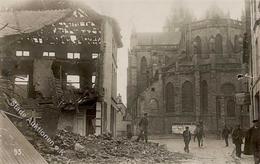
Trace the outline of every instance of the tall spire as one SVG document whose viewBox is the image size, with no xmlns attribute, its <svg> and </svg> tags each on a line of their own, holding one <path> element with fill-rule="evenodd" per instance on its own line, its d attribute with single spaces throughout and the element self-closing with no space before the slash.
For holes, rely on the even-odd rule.
<svg viewBox="0 0 260 164">
<path fill-rule="evenodd" d="M 167 31 L 171 31 L 175 30 L 179 28 L 181 28 L 181 26 L 190 22 L 194 20 L 193 14 L 191 13 L 190 9 L 187 8 L 184 0 L 174 0 L 172 7 L 170 16 L 167 19 L 164 27 Z"/>
<path fill-rule="evenodd" d="M 206 12 L 206 18 L 209 19 L 223 18 L 227 17 L 225 13 L 220 8 L 216 3 L 214 0 L 213 2 L 209 8 Z"/>
</svg>

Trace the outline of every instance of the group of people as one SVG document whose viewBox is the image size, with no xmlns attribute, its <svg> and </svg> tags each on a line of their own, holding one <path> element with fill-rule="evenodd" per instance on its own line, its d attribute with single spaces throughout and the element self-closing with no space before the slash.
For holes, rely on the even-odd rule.
<svg viewBox="0 0 260 164">
<path fill-rule="evenodd" d="M 253 125 L 247 132 L 243 132 L 240 125 L 238 125 L 232 130 L 228 129 L 227 125 L 223 128 L 222 132 L 222 136 L 225 141 L 226 146 L 228 147 L 229 145 L 228 139 L 230 134 L 231 134 L 233 144 L 235 145 L 236 155 L 237 157 L 241 158 L 242 150 L 241 151 L 241 146 L 243 143 L 243 139 L 245 138 L 244 154 L 248 155 L 252 155 L 254 156 L 255 164 L 260 164 L 260 121 L 258 120 L 253 120 Z M 194 142 L 196 137 L 198 140 L 198 145 L 199 147 L 203 146 L 203 137 L 206 137 L 205 136 L 202 124 L 198 124 L 194 132 Z M 191 140 L 191 132 L 189 131 L 189 127 L 186 127 L 185 131 L 183 132 L 183 136 L 185 145 L 184 150 L 185 152 L 189 152 L 189 144 Z"/>
<path fill-rule="evenodd" d="M 222 137 L 225 141 L 226 146 L 228 147 L 229 145 L 228 139 L 230 134 L 231 134 L 233 144 L 235 144 L 236 149 L 236 156 L 240 158 L 241 158 L 241 152 L 242 154 L 241 146 L 243 143 L 243 139 L 245 138 L 244 154 L 249 155 L 254 155 L 255 164 L 260 164 L 260 121 L 258 120 L 254 120 L 253 125 L 247 132 L 243 132 L 240 125 L 238 125 L 232 130 L 230 129 L 225 125 L 222 131 Z M 147 113 L 145 113 L 143 117 L 141 119 L 139 123 L 140 132 L 136 141 L 139 141 L 140 139 L 144 139 L 147 144 L 148 140 L 148 122 Z M 198 142 L 198 146 L 201 147 L 203 146 L 203 139 L 205 136 L 204 130 L 202 121 L 200 123 L 196 125 L 196 129 L 194 131 L 194 142 L 197 137 Z M 185 145 L 184 147 L 184 151 L 188 153 L 189 153 L 189 144 L 192 138 L 192 134 L 191 133 L 188 126 L 187 126 L 183 132 L 183 137 Z"/>
<path fill-rule="evenodd" d="M 246 155 L 254 155 L 255 164 L 260 164 L 260 121 L 258 120 L 253 120 L 253 125 L 248 131 L 244 132 L 242 130 L 240 126 L 241 125 L 237 125 L 235 129 L 232 131 L 227 128 L 227 126 L 225 126 L 222 132 L 222 136 L 225 140 L 226 144 L 226 146 L 229 146 L 228 142 L 229 134 L 231 134 L 232 140 L 232 141 L 235 145 L 236 149 L 236 156 L 240 158 L 242 153 L 241 146 L 243 143 L 244 138 L 245 138 L 244 147 L 244 151 L 242 152 Z"/>
<path fill-rule="evenodd" d="M 197 139 L 199 148 L 200 147 L 204 146 L 203 145 L 203 139 L 205 136 L 205 135 L 202 122 L 200 122 L 200 123 L 196 125 L 196 127 L 194 131 L 194 143 L 197 137 Z M 192 136 L 188 126 L 187 126 L 183 132 L 183 137 L 185 145 L 184 150 L 185 152 L 189 153 L 189 144 L 191 140 Z"/>
</svg>

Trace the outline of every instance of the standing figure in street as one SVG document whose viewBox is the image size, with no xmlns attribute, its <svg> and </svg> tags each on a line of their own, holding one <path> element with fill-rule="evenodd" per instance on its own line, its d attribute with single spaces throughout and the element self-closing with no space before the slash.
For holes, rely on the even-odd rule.
<svg viewBox="0 0 260 164">
<path fill-rule="evenodd" d="M 255 126 L 252 130 L 251 142 L 252 150 L 254 157 L 255 164 L 260 164 L 260 123 L 258 120 L 256 123 L 255 121 Z"/>
<path fill-rule="evenodd" d="M 191 132 L 189 131 L 189 127 L 185 127 L 185 131 L 183 131 L 183 137 L 185 145 L 184 150 L 185 152 L 189 153 L 189 145 L 191 138 Z"/>
<path fill-rule="evenodd" d="M 238 126 L 233 130 L 232 136 L 232 140 L 235 145 L 236 149 L 236 156 L 240 158 L 241 158 L 241 146 L 243 142 L 243 138 L 242 131 L 240 127 L 240 125 L 236 125 Z"/>
<path fill-rule="evenodd" d="M 228 140 L 230 132 L 231 131 L 227 128 L 226 124 L 224 128 L 222 131 L 222 137 L 225 141 L 226 145 L 227 148 L 229 145 Z"/>
<path fill-rule="evenodd" d="M 244 154 L 247 155 L 253 155 L 252 149 L 252 145 L 251 143 L 253 131 L 257 128 L 258 128 L 258 124 L 257 126 L 258 120 L 254 120 L 252 121 L 253 125 L 246 133 L 245 139 Z"/>
<path fill-rule="evenodd" d="M 147 135 L 148 131 L 148 124 L 147 113 L 144 113 L 144 115 L 141 119 L 139 123 L 140 132 L 136 141 L 139 142 L 139 140 L 144 138 L 146 143 L 148 142 L 148 133 Z"/>
<path fill-rule="evenodd" d="M 205 137 L 204 130 L 203 129 L 203 125 L 202 124 L 198 124 L 196 127 L 195 131 L 194 132 L 194 143 L 196 138 L 197 138 L 198 142 L 198 146 L 201 147 L 203 146 L 203 137 Z"/>
</svg>

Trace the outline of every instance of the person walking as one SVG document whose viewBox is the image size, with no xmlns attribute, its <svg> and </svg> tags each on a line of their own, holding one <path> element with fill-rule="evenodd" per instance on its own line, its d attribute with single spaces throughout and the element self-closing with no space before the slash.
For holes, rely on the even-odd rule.
<svg viewBox="0 0 260 164">
<path fill-rule="evenodd" d="M 230 131 L 227 127 L 226 124 L 224 128 L 222 131 L 222 137 L 225 141 L 226 147 L 230 146 L 229 145 L 228 139 L 229 137 Z"/>
<path fill-rule="evenodd" d="M 198 142 L 198 146 L 201 147 L 203 146 L 203 137 L 205 137 L 203 126 L 200 122 L 200 124 L 197 124 L 195 129 L 194 132 L 194 143 L 196 138 L 197 138 Z"/>
<path fill-rule="evenodd" d="M 191 138 L 191 132 L 189 131 L 189 127 L 185 127 L 185 130 L 183 132 L 183 137 L 185 145 L 184 150 L 185 152 L 189 153 L 189 145 Z"/>
<path fill-rule="evenodd" d="M 257 119 L 257 122 L 255 122 L 255 125 L 253 129 L 252 130 L 251 140 L 252 152 L 254 156 L 254 158 L 255 164 L 260 164 L 260 123 Z"/>
<path fill-rule="evenodd" d="M 238 126 L 237 124 L 237 126 L 234 130 L 232 134 L 232 138 L 234 145 L 235 143 L 236 151 L 236 156 L 240 158 L 241 158 L 241 146 L 243 142 L 243 138 L 242 131 L 239 124 Z"/>
<path fill-rule="evenodd" d="M 146 143 L 148 142 L 148 124 L 147 113 L 144 113 L 144 115 L 141 119 L 139 123 L 140 132 L 136 141 L 139 142 L 139 140 L 144 138 Z"/>
</svg>

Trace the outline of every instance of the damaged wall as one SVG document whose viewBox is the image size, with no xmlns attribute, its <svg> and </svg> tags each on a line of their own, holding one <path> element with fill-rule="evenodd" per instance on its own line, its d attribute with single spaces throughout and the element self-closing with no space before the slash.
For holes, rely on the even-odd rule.
<svg viewBox="0 0 260 164">
<path fill-rule="evenodd" d="M 52 84 L 54 77 L 51 67 L 53 62 L 52 60 L 39 59 L 35 59 L 33 65 L 33 84 L 35 88 L 35 91 L 37 91 L 41 93 L 43 97 L 49 97 L 53 96 L 54 88 L 53 84 Z"/>
</svg>

